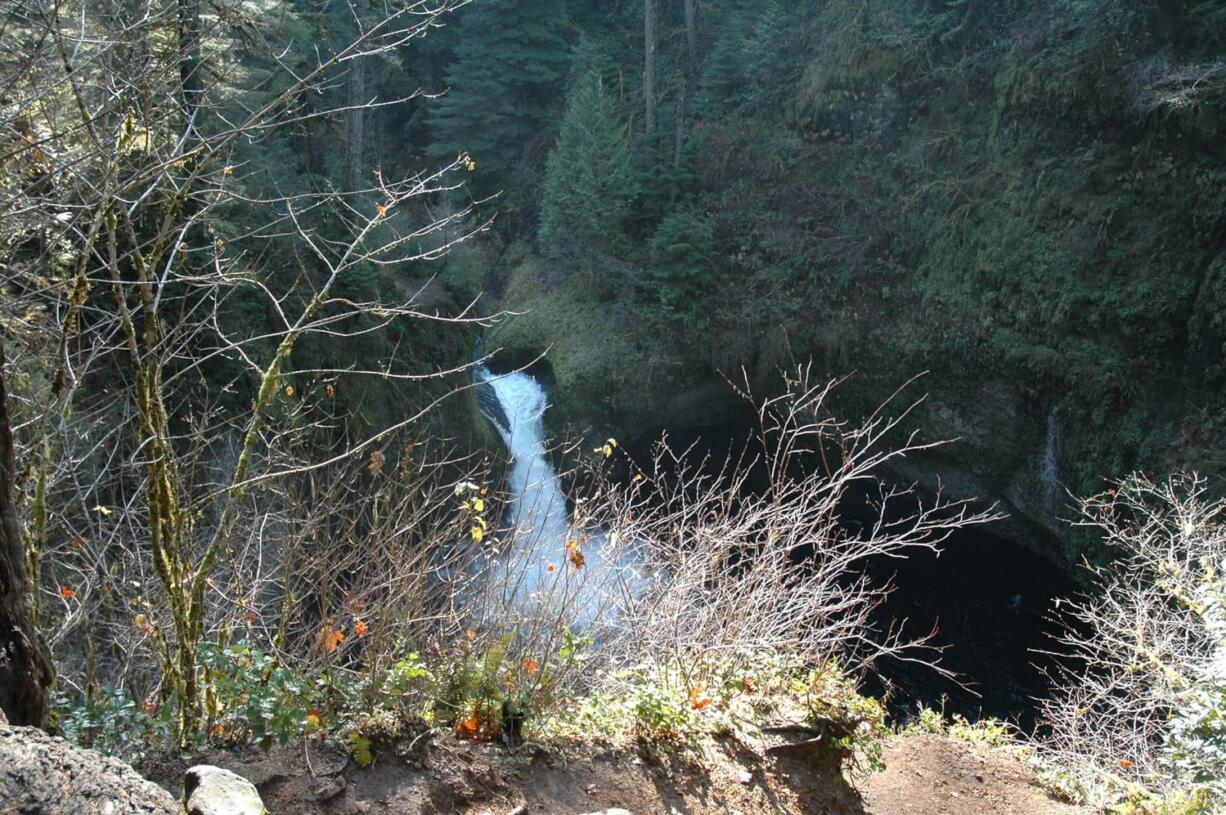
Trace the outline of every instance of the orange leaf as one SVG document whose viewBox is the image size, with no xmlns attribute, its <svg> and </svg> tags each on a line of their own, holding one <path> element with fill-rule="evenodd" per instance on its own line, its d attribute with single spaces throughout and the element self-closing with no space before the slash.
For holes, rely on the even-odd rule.
<svg viewBox="0 0 1226 815">
<path fill-rule="evenodd" d="M 325 392 L 328 397 L 331 398 L 335 396 L 335 387 L 331 384 L 327 384 L 325 387 Z"/>
<path fill-rule="evenodd" d="M 704 688 L 694 688 L 689 693 L 689 699 L 691 707 L 696 710 L 700 710 L 704 709 L 710 705 L 712 700 L 707 694 Z"/>
<path fill-rule="evenodd" d="M 532 674 L 536 674 L 539 670 L 539 664 L 536 660 L 529 658 L 524 661 L 523 667 L 526 672 Z"/>
<path fill-rule="evenodd" d="M 477 637 L 477 633 L 473 630 L 468 630 L 465 635 L 468 641 L 471 642 L 475 641 Z"/>
<path fill-rule="evenodd" d="M 387 209 L 385 205 L 381 204 L 377 204 L 376 207 L 378 217 L 383 218 L 386 214 Z"/>
<path fill-rule="evenodd" d="M 287 385 L 284 390 L 284 392 L 287 397 L 291 397 L 294 395 L 295 391 L 292 385 Z"/>
<path fill-rule="evenodd" d="M 345 636 L 343 631 L 335 627 L 330 618 L 321 629 L 318 636 L 319 643 L 324 652 L 329 654 L 335 652 L 343 640 Z"/>
<path fill-rule="evenodd" d="M 475 715 L 457 723 L 455 729 L 458 734 L 465 737 L 474 738 L 479 733 L 481 724 L 479 718 Z"/>
<path fill-rule="evenodd" d="M 70 600 L 75 596 L 76 592 L 74 589 L 66 586 L 60 586 L 59 592 L 64 600 Z"/>
<path fill-rule="evenodd" d="M 323 721 L 322 716 L 318 709 L 313 707 L 308 710 L 306 717 L 306 721 L 308 725 L 318 728 L 323 727 Z"/>
<path fill-rule="evenodd" d="M 354 632 L 359 637 L 364 637 L 368 632 L 368 625 L 361 619 L 355 619 Z"/>
<path fill-rule="evenodd" d="M 79 549 L 85 545 L 85 541 L 82 537 L 78 535 L 72 539 L 71 544 L 74 548 Z"/>
<path fill-rule="evenodd" d="M 1135 762 L 1128 760 L 1118 760 L 1118 766 L 1125 769 L 1129 769 L 1135 767 Z"/>
</svg>

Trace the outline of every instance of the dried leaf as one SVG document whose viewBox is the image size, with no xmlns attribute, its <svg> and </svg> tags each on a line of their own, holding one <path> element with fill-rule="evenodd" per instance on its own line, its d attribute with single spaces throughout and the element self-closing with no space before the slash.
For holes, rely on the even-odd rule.
<svg viewBox="0 0 1226 815">
<path fill-rule="evenodd" d="M 567 556 L 568 561 L 577 569 L 583 568 L 586 562 L 585 556 L 578 541 L 573 539 L 566 542 Z"/>
</svg>

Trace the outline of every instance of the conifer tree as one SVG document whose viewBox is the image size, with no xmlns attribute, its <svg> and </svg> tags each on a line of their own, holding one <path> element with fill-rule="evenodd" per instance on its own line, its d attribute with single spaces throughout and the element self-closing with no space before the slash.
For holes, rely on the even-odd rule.
<svg viewBox="0 0 1226 815">
<path fill-rule="evenodd" d="M 612 98 L 605 88 L 598 71 L 588 70 L 577 78 L 570 92 L 557 144 L 549 156 L 542 200 L 539 238 L 543 251 L 557 253 L 581 247 L 614 249 L 628 213 L 635 186 L 629 163 L 627 127 L 619 116 Z"/>
<path fill-rule="evenodd" d="M 566 17 L 562 0 L 479 0 L 463 12 L 454 61 L 446 73 L 448 92 L 435 102 L 430 116 L 431 138 L 430 155 L 442 159 L 454 157 L 458 151 L 468 152 L 475 162 L 477 186 L 487 191 L 506 185 L 506 174 L 549 124 L 550 114 L 557 106 L 569 62 L 569 51 L 564 36 Z"/>
</svg>

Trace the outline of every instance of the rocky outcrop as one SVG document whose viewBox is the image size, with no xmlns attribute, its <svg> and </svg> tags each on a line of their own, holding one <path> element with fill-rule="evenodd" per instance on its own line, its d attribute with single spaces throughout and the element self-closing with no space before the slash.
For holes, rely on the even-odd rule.
<svg viewBox="0 0 1226 815">
<path fill-rule="evenodd" d="M 0 812 L 24 815 L 62 813 L 76 815 L 180 815 L 181 809 L 171 795 L 118 760 L 87 749 L 80 748 L 35 728 L 0 726 Z"/>
<path fill-rule="evenodd" d="M 183 797 L 187 815 L 266 815 L 266 810 L 255 786 L 245 778 L 229 770 L 209 765 L 198 765 L 188 769 L 185 775 Z"/>
</svg>

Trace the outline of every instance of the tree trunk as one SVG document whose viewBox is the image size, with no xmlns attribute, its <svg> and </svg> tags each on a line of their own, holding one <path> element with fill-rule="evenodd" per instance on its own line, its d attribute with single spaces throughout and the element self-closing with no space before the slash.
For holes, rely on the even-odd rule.
<svg viewBox="0 0 1226 815">
<path fill-rule="evenodd" d="M 350 191 L 361 189 L 367 184 L 363 170 L 364 138 L 364 118 L 366 98 L 365 79 L 365 60 L 360 57 L 351 60 L 348 81 L 348 171 L 347 175 Z"/>
<path fill-rule="evenodd" d="M 655 124 L 656 92 L 656 67 L 655 63 L 656 37 L 656 17 L 655 0 L 644 0 L 644 23 L 645 45 L 644 80 L 645 110 L 645 131 L 649 135 L 653 132 Z"/>
<path fill-rule="evenodd" d="M 684 10 L 686 33 L 687 55 L 687 63 L 688 71 L 691 77 L 697 66 L 696 57 L 697 40 L 696 21 L 696 0 L 684 0 Z"/>
<path fill-rule="evenodd" d="M 15 453 L 9 418 L 4 373 L 5 351 L 0 339 L 0 707 L 10 724 L 42 727 L 45 723 L 48 710 L 47 689 L 55 677 L 45 642 L 32 623 L 30 593 L 26 571 L 26 558 L 14 495 Z"/>
<path fill-rule="evenodd" d="M 199 107 L 204 92 L 202 55 L 201 51 L 202 29 L 200 14 L 200 0 L 179 0 L 178 5 L 179 27 L 179 63 L 181 87 L 185 116 L 191 122 Z"/>
<path fill-rule="evenodd" d="M 687 96 L 688 86 L 683 84 L 680 91 L 677 107 L 673 163 L 674 169 L 680 168 L 682 155 L 685 140 L 685 124 L 687 113 Z"/>
<path fill-rule="evenodd" d="M 347 179 L 349 190 L 354 191 L 371 186 L 364 170 L 365 138 L 366 86 L 366 75 L 367 59 L 361 55 L 350 60 L 347 87 Z M 361 38 L 366 30 L 365 23 L 367 10 L 371 4 L 366 0 L 351 0 L 355 23 L 354 38 Z"/>
<path fill-rule="evenodd" d="M 684 0 L 684 11 L 686 35 L 686 58 L 684 83 L 681 89 L 677 112 L 673 163 L 675 169 L 680 167 L 685 138 L 685 128 L 688 111 L 687 104 L 691 94 L 697 86 L 697 64 L 696 53 L 697 43 L 696 20 L 696 0 Z"/>
</svg>

